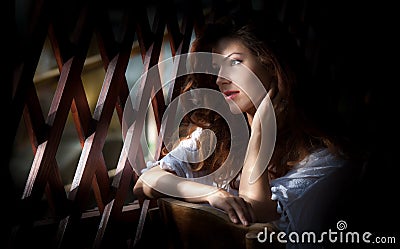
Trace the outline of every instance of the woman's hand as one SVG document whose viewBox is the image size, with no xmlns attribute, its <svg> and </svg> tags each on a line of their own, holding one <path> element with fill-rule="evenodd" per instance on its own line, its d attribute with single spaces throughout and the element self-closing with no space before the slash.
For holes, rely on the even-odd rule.
<svg viewBox="0 0 400 249">
<path fill-rule="evenodd" d="M 239 196 L 235 196 L 229 193 L 222 189 L 219 189 L 217 192 L 210 194 L 207 198 L 208 203 L 213 207 L 221 209 L 227 213 L 231 221 L 236 224 L 241 223 L 246 226 L 255 220 L 255 215 L 250 203 L 249 203 Z"/>
</svg>

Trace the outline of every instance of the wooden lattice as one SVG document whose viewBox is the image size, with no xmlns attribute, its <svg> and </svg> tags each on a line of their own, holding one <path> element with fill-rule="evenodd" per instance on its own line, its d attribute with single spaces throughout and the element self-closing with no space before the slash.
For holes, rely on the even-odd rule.
<svg viewBox="0 0 400 249">
<path fill-rule="evenodd" d="M 29 231 L 42 217 L 38 217 L 43 204 L 43 195 L 52 213 L 52 222 L 57 227 L 53 233 L 55 239 L 49 238 L 42 245 L 65 246 L 84 243 L 72 239 L 84 230 L 79 229 L 85 216 L 90 192 L 93 191 L 99 215 L 97 229 L 91 243 L 97 247 L 101 244 L 106 230 L 113 221 L 131 222 L 134 229 L 139 214 L 137 205 L 125 206 L 126 196 L 133 182 L 137 177 L 125 154 L 121 153 L 116 170 L 119 174 L 110 180 L 102 151 L 114 110 L 121 121 L 124 107 L 129 91 L 125 75 L 132 48 L 133 41 L 137 40 L 146 70 L 158 63 L 165 30 L 167 28 L 172 55 L 188 52 L 192 32 L 195 25 L 202 25 L 202 7 L 193 3 L 184 5 L 184 15 L 180 21 L 176 12 L 176 5 L 171 0 L 155 4 L 155 15 L 152 29 L 149 22 L 148 6 L 139 2 L 130 3 L 126 1 L 108 5 L 102 2 L 86 1 L 73 3 L 73 13 L 66 13 L 63 9 L 68 2 L 63 3 L 56 1 L 41 1 L 35 3 L 31 12 L 30 35 L 29 47 L 25 48 L 23 60 L 15 70 L 13 104 L 14 127 L 18 127 L 19 119 L 23 117 L 32 145 L 34 157 L 21 199 L 21 216 L 19 225 L 12 243 L 26 245 L 19 238 L 32 238 Z M 33 82 L 33 78 L 44 43 L 48 36 L 60 74 L 56 90 L 48 113 L 43 115 L 41 105 Z M 76 171 L 69 191 L 65 191 L 56 159 L 56 155 L 67 119 L 71 111 L 82 149 Z M 96 38 L 105 72 L 105 76 L 95 109 L 92 115 L 81 78 L 84 64 L 92 36 Z M 163 93 L 160 91 L 152 101 L 155 118 L 159 130 L 161 117 L 165 109 Z M 120 37 L 116 37 L 108 13 L 114 7 L 123 14 Z"/>
</svg>

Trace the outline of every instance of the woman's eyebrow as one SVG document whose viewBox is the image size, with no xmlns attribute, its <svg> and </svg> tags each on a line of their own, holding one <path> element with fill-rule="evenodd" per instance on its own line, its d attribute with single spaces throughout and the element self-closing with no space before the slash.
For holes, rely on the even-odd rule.
<svg viewBox="0 0 400 249">
<path fill-rule="evenodd" d="M 218 57 L 216 60 L 213 59 L 212 63 L 215 64 L 221 63 L 222 61 L 226 61 L 228 59 L 233 55 L 241 55 L 244 53 L 237 52 L 233 52 L 227 55 L 228 56 L 223 56 L 222 54 L 223 58 L 221 62 Z M 216 61 L 220 61 L 218 62 L 214 62 Z"/>
<path fill-rule="evenodd" d="M 232 56 L 233 55 L 238 54 L 236 55 L 240 55 L 243 53 L 237 52 L 233 52 L 224 57 L 224 60 L 226 60 Z"/>
</svg>

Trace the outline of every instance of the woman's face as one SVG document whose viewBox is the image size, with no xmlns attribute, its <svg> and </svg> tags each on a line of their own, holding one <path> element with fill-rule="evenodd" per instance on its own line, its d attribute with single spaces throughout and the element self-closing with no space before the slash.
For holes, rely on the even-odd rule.
<svg viewBox="0 0 400 249">
<path fill-rule="evenodd" d="M 239 39 L 229 38 L 224 38 L 219 41 L 213 50 L 213 53 L 218 54 L 213 56 L 213 67 L 218 70 L 218 77 L 216 83 L 218 86 L 220 91 L 224 94 L 232 112 L 236 113 L 239 112 L 237 108 L 238 106 L 241 112 L 245 112 L 251 115 L 254 115 L 257 106 L 265 96 L 269 87 L 271 79 L 271 75 L 270 74 L 261 63 L 257 56 L 254 55 Z"/>
</svg>

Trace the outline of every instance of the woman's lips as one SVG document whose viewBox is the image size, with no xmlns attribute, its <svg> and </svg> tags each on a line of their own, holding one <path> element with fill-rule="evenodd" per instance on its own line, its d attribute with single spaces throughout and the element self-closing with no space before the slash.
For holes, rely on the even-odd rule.
<svg viewBox="0 0 400 249">
<path fill-rule="evenodd" d="M 230 91 L 224 91 L 223 93 L 225 96 L 225 98 L 230 99 L 232 99 L 236 97 L 240 92 L 241 91 L 234 91 L 228 90 Z"/>
</svg>

